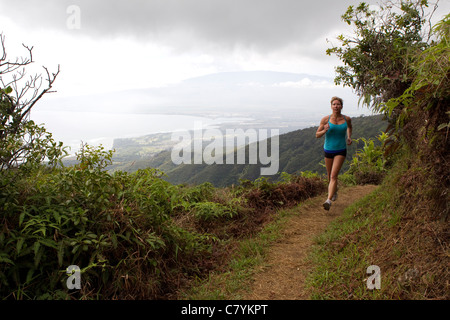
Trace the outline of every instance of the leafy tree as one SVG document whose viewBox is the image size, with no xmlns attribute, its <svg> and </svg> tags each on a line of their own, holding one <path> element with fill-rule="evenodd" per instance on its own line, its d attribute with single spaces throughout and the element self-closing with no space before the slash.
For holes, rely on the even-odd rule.
<svg viewBox="0 0 450 320">
<path fill-rule="evenodd" d="M 328 55 L 335 54 L 345 65 L 336 67 L 336 74 L 335 83 L 353 88 L 365 104 L 373 107 L 375 111 L 379 111 L 382 103 L 399 96 L 413 83 L 412 61 L 416 55 L 428 47 L 430 39 L 430 32 L 429 21 L 437 5 L 437 3 L 429 13 L 427 0 L 395 0 L 380 4 L 379 8 L 374 10 L 367 4 L 363 2 L 358 6 L 350 6 L 342 18 L 348 25 L 354 26 L 354 32 L 352 36 L 338 35 L 340 45 L 332 47 L 327 50 Z"/>
<path fill-rule="evenodd" d="M 449 191 L 450 185 L 449 170 L 450 156 L 449 152 L 450 140 L 448 136 L 450 125 L 448 107 L 450 103 L 450 48 L 449 44 L 450 18 L 449 13 L 434 26 L 430 26 L 430 20 L 437 4 L 429 10 L 427 0 L 396 0 L 380 5 L 380 11 L 375 11 L 363 2 L 356 8 L 351 6 L 342 17 L 344 21 L 355 27 L 354 37 L 338 36 L 342 46 L 329 49 L 327 54 L 335 54 L 344 62 L 344 66 L 337 67 L 336 83 L 352 87 L 373 110 L 382 112 L 389 117 L 390 125 L 386 131 L 389 136 L 385 141 L 384 150 L 388 161 L 400 160 L 407 163 L 408 169 L 400 180 L 407 181 L 419 171 L 426 172 L 424 176 L 413 183 L 405 182 L 403 188 L 405 193 L 416 192 L 415 188 L 420 188 L 423 195 L 423 201 L 437 217 L 445 220 L 448 216 Z"/>
<path fill-rule="evenodd" d="M 27 77 L 27 69 L 33 62 L 32 48 L 23 45 L 27 52 L 27 56 L 19 58 L 13 61 L 8 59 L 5 47 L 5 36 L 0 34 L 0 117 L 0 173 L 4 176 L 11 169 L 26 165 L 35 165 L 46 159 L 53 163 L 60 159 L 64 152 L 61 142 L 57 143 L 53 139 L 51 134 L 44 128 L 35 124 L 30 118 L 30 111 L 45 94 L 50 92 L 54 82 L 60 70 L 58 65 L 58 72 L 51 74 L 45 66 L 46 79 L 40 74 Z M 2 183 L 8 184 L 7 180 Z"/>
<path fill-rule="evenodd" d="M 439 113 L 437 123 L 438 130 L 447 129 L 446 138 L 448 134 L 449 123 L 441 122 L 448 120 L 450 114 L 448 111 L 448 102 L 450 94 L 449 76 L 450 74 L 450 14 L 448 14 L 432 28 L 432 33 L 436 40 L 425 50 L 414 56 L 411 64 L 412 76 L 413 80 L 410 86 L 398 97 L 387 102 L 383 107 L 384 112 L 390 115 L 396 110 L 401 110 L 400 116 L 397 122 L 398 129 L 405 121 L 411 109 L 417 106 L 421 108 Z"/>
</svg>

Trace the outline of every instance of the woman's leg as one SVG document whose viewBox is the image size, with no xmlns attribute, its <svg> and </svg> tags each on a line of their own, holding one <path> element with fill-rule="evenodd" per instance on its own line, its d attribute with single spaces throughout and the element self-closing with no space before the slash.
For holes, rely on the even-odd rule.
<svg viewBox="0 0 450 320">
<path fill-rule="evenodd" d="M 328 199 L 331 200 L 331 199 L 336 192 L 337 191 L 337 187 L 338 175 L 341 168 L 345 160 L 345 156 L 339 155 L 338 155 L 333 158 L 328 160 L 332 160 L 331 170 L 330 170 L 329 174 Z M 327 173 L 328 171 L 328 166 L 327 168 Z"/>
<path fill-rule="evenodd" d="M 330 177 L 332 169 L 333 163 L 334 158 L 333 160 L 333 158 L 329 158 L 325 157 L 325 166 L 326 166 L 328 182 L 330 182 Z"/>
</svg>

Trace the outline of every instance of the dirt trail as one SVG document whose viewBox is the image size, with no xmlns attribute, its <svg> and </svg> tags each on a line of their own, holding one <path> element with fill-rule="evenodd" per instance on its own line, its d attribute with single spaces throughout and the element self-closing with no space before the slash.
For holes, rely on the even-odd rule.
<svg viewBox="0 0 450 320">
<path fill-rule="evenodd" d="M 290 218 L 280 239 L 270 247 L 266 260 L 266 264 L 254 275 L 254 281 L 249 293 L 243 299 L 254 300 L 305 300 L 310 298 L 304 287 L 304 281 L 312 266 L 308 265 L 307 258 L 313 243 L 315 237 L 325 231 L 330 222 L 343 214 L 344 209 L 354 202 L 375 190 L 376 186 L 367 185 L 343 188 L 338 193 L 339 195 L 337 201 L 333 202 L 330 211 L 325 211 L 322 206 L 326 196 L 316 197 L 307 201 L 299 207 L 299 214 Z"/>
</svg>

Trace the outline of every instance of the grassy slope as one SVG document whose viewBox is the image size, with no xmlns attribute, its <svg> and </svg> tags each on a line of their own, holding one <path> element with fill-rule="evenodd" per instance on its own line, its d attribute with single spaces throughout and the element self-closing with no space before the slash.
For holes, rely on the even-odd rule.
<svg viewBox="0 0 450 320">
<path fill-rule="evenodd" d="M 431 299 L 446 300 L 450 298 L 448 287 L 448 272 L 449 258 L 445 246 L 449 226 L 445 222 L 445 217 L 439 218 L 434 205 L 428 195 L 435 187 L 431 182 L 432 173 L 420 168 L 411 154 L 403 154 L 383 181 L 374 192 L 347 208 L 342 216 L 333 222 L 324 233 L 317 237 L 309 258 L 314 266 L 313 272 L 308 276 L 306 285 L 311 299 L 348 300 L 362 299 L 369 300 L 375 299 L 392 300 Z M 213 273 L 206 281 L 202 281 L 178 298 L 197 299 L 240 299 L 243 285 L 251 279 L 252 271 L 265 264 L 265 255 L 269 246 L 279 238 L 292 216 L 292 210 L 282 210 L 276 219 L 254 238 L 246 239 L 240 244 L 240 248 L 231 261 L 227 272 L 220 274 Z M 372 290 L 367 289 L 367 268 L 373 265 L 379 266 L 381 271 L 381 289 Z M 410 183 L 405 183 L 405 179 L 410 179 Z"/>
<path fill-rule="evenodd" d="M 434 189 L 430 177 L 431 173 L 418 166 L 410 155 L 405 155 L 398 162 L 375 192 L 345 210 L 343 217 L 334 222 L 324 234 L 317 238 L 315 248 L 311 258 L 317 267 L 308 280 L 311 291 L 311 298 L 316 299 L 449 299 L 448 280 L 449 257 L 445 247 L 446 238 L 448 238 L 448 224 L 437 216 L 434 204 L 427 194 Z M 366 281 L 360 281 L 370 276 L 366 269 L 373 264 L 381 268 L 381 289 L 368 290 Z"/>
</svg>

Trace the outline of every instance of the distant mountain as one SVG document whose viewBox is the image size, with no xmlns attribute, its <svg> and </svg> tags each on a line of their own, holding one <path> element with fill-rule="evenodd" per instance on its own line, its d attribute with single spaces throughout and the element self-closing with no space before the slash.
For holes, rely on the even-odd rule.
<svg viewBox="0 0 450 320">
<path fill-rule="evenodd" d="M 214 164 L 210 165 L 204 164 L 187 164 L 175 165 L 171 158 L 171 150 L 159 152 L 150 159 L 135 160 L 131 163 L 124 162 L 110 169 L 118 169 L 128 171 L 132 171 L 148 167 L 158 168 L 166 173 L 168 181 L 174 184 L 199 184 L 205 182 L 209 182 L 218 187 L 238 184 L 240 179 L 256 180 L 260 175 L 261 164 Z M 322 173 L 326 173 L 325 169 L 321 164 L 323 160 L 323 139 L 315 138 L 316 126 L 279 135 L 279 172 L 293 173 L 301 171 L 310 171 Z M 374 116 L 364 116 L 352 118 L 353 128 L 353 139 L 364 138 L 374 138 L 387 128 L 387 122 L 383 120 L 381 115 Z M 348 169 L 349 163 L 357 149 L 362 147 L 362 143 L 354 143 L 348 149 L 348 156 L 341 173 Z M 245 155 L 249 154 L 247 144 Z"/>
<path fill-rule="evenodd" d="M 308 74 L 266 71 L 245 71 L 241 72 L 230 72 L 216 73 L 188 79 L 177 83 L 157 88 L 153 88 L 125 91 L 114 97 L 118 102 L 111 102 L 110 107 L 117 103 L 123 104 L 127 102 L 133 102 L 131 110 L 138 113 L 149 113 L 194 114 L 250 112 L 266 112 L 294 110 L 298 113 L 310 114 L 312 109 L 316 109 L 320 113 L 329 110 L 329 98 L 336 95 L 342 97 L 348 104 L 356 106 L 358 101 L 354 93 L 348 88 L 343 88 L 335 85 L 332 78 Z"/>
<path fill-rule="evenodd" d="M 318 94 L 317 88 L 326 88 L 344 92 L 352 92 L 335 86 L 332 78 L 323 77 L 315 75 L 296 73 L 265 71 L 240 71 L 215 73 L 187 79 L 179 82 L 158 87 L 131 89 L 110 93 L 99 93 L 82 96 L 53 99 L 46 103 L 46 107 L 57 110 L 63 105 L 66 111 L 92 111 L 94 107 L 96 112 L 140 112 L 144 113 L 161 112 L 177 112 L 181 111 L 190 112 L 189 107 L 201 107 L 203 111 L 214 110 L 219 105 L 224 105 L 223 101 L 232 102 L 229 107 L 263 106 L 269 105 L 281 108 L 301 104 L 301 96 L 308 101 L 310 95 Z M 296 99 L 290 102 L 287 97 Z M 253 102 L 249 106 L 247 102 Z M 277 97 L 283 99 L 278 101 Z"/>
<path fill-rule="evenodd" d="M 284 83 L 291 83 L 299 82 L 306 79 L 317 82 L 322 81 L 326 81 L 333 84 L 333 79 L 328 77 L 323 77 L 314 75 L 284 72 L 262 71 L 245 71 L 243 72 L 230 72 L 216 73 L 198 77 L 187 79 L 180 84 L 185 85 L 238 85 L 247 84 L 274 85 Z"/>
</svg>

